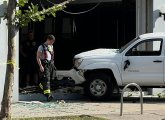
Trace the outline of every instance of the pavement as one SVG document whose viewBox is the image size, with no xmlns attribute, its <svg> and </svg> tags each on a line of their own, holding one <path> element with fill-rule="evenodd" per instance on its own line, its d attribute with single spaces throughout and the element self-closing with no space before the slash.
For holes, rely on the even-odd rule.
<svg viewBox="0 0 165 120">
<path fill-rule="evenodd" d="M 144 96 L 143 101 L 144 99 L 143 108 L 143 113 L 142 115 L 140 109 L 141 111 L 139 100 L 139 98 L 135 96 L 136 97 L 124 97 L 123 111 L 123 115 L 121 117 L 120 114 L 120 108 L 121 102 L 120 104 L 120 99 L 117 99 L 109 101 L 101 102 L 95 101 L 91 101 L 82 95 L 78 94 L 73 94 L 69 93 L 71 94 L 64 94 L 60 95 L 60 93 L 56 100 L 55 98 L 52 102 L 47 102 L 44 100 L 40 100 L 40 97 L 33 97 L 37 95 L 32 95 L 32 94 L 28 96 L 29 100 L 28 99 L 21 101 L 12 104 L 12 117 L 14 118 L 18 118 L 39 117 L 49 117 L 77 115 L 88 115 L 92 116 L 105 118 L 108 120 L 165 120 L 165 98 L 160 98 L 152 96 Z M 33 100 L 29 97 L 30 96 L 32 96 Z M 58 95 L 57 92 L 56 95 Z M 68 99 L 71 98 L 73 99 Z"/>
</svg>

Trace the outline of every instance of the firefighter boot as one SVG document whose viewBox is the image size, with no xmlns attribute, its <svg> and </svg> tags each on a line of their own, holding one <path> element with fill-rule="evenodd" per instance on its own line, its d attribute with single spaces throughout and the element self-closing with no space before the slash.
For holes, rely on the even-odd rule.
<svg viewBox="0 0 165 120">
<path fill-rule="evenodd" d="M 53 100 L 53 96 L 50 94 L 45 94 L 47 101 L 49 102 Z"/>
</svg>

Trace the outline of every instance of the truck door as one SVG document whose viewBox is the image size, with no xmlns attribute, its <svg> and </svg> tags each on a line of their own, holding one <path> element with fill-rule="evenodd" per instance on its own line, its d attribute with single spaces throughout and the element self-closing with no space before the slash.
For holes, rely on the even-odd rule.
<svg viewBox="0 0 165 120">
<path fill-rule="evenodd" d="M 157 85 L 161 85 L 165 82 L 163 81 L 164 61 L 164 56 L 162 53 L 162 48 L 163 40 L 159 38 L 155 38 L 157 39 L 150 39 L 144 40 L 136 44 L 131 48 L 123 55 L 122 67 L 122 76 L 123 84 L 126 84 L 134 82 L 140 85 L 144 86 Z"/>
</svg>

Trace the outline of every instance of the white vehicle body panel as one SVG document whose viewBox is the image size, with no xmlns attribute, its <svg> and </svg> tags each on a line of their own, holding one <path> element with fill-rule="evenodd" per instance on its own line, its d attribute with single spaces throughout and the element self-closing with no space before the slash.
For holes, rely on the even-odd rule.
<svg viewBox="0 0 165 120">
<path fill-rule="evenodd" d="M 83 69 L 88 70 L 103 69 L 108 69 L 112 70 L 113 73 L 116 79 L 116 82 L 119 84 L 117 85 L 122 85 L 121 77 L 120 74 L 121 74 L 119 70 L 119 66 L 118 68 L 117 64 L 109 62 L 100 62 L 98 63 L 94 63 L 84 67 Z"/>
<path fill-rule="evenodd" d="M 124 60 L 129 59 L 130 63 L 130 65 L 124 72 L 124 69 L 122 69 L 122 80 L 124 85 L 128 84 L 129 83 L 136 83 L 142 86 L 150 86 L 155 85 L 155 86 L 164 84 L 163 77 L 163 66 L 164 62 L 160 63 L 155 63 L 152 61 L 158 60 L 162 60 L 162 62 L 164 58 L 161 56 L 159 57 L 143 56 L 143 60 L 141 56 L 136 56 L 132 57 L 133 56 L 126 58 L 124 57 L 123 61 L 126 61 Z"/>
<path fill-rule="evenodd" d="M 68 77 L 72 78 L 75 82 L 75 84 L 80 84 L 84 82 L 85 81 L 84 77 L 82 77 L 79 73 L 79 72 L 74 69 L 70 69 L 72 70 L 61 71 L 63 70 L 60 71 L 59 69 L 56 73 L 57 79 L 60 80 L 64 78 L 62 77 Z"/>
</svg>

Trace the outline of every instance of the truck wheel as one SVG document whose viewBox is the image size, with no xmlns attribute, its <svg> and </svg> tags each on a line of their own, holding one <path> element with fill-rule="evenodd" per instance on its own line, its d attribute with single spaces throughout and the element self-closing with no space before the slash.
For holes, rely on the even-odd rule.
<svg viewBox="0 0 165 120">
<path fill-rule="evenodd" d="M 85 91 L 86 95 L 90 97 L 93 100 L 105 100 L 110 96 L 112 95 L 113 86 L 111 82 L 111 77 L 106 74 L 102 73 L 98 74 L 92 74 L 87 80 L 85 87 Z"/>
</svg>

